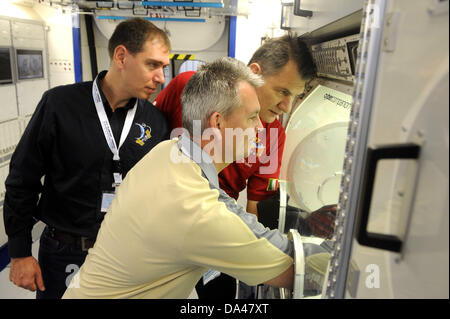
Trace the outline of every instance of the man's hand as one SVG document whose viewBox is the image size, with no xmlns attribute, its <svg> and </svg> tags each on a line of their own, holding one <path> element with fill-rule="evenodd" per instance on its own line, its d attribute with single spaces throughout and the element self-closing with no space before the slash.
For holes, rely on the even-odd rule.
<svg viewBox="0 0 450 319">
<path fill-rule="evenodd" d="M 337 205 L 327 205 L 309 214 L 309 215 L 305 220 L 305 222 L 311 231 L 314 236 L 323 238 L 327 239 L 331 239 L 334 233 L 335 220 L 336 216 L 336 211 Z"/>
<path fill-rule="evenodd" d="M 41 291 L 45 291 L 41 270 L 39 264 L 35 258 L 31 256 L 27 257 L 19 258 L 12 258 L 11 261 L 10 275 L 9 278 L 11 282 L 20 287 L 27 289 L 31 291 L 36 291 L 37 287 Z"/>
<path fill-rule="evenodd" d="M 258 211 L 257 206 L 258 202 L 257 201 L 247 200 L 247 212 L 254 214 L 258 217 Z"/>
</svg>

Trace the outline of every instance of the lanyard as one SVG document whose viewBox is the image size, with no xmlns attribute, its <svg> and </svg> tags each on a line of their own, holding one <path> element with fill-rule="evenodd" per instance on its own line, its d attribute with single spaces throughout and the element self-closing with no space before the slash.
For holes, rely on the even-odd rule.
<svg viewBox="0 0 450 319">
<path fill-rule="evenodd" d="M 99 90 L 97 84 L 97 76 L 93 83 L 92 93 L 97 112 L 103 131 L 105 137 L 108 145 L 110 149 L 113 154 L 113 160 L 114 164 L 113 171 L 114 182 L 113 187 L 119 186 L 122 181 L 122 176 L 120 166 L 120 162 L 119 149 L 122 145 L 126 138 L 129 132 L 136 112 L 138 100 L 136 98 L 136 102 L 132 109 L 128 111 L 122 131 L 119 144 L 119 148 L 117 147 L 110 124 L 106 114 Z"/>
</svg>

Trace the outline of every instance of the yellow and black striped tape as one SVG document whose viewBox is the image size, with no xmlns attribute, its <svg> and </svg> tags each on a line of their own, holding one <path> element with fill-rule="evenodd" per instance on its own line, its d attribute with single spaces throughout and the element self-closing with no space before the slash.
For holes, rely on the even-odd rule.
<svg viewBox="0 0 450 319">
<path fill-rule="evenodd" d="M 177 60 L 195 60 L 195 56 L 194 55 L 186 54 L 170 54 L 170 59 Z"/>
</svg>

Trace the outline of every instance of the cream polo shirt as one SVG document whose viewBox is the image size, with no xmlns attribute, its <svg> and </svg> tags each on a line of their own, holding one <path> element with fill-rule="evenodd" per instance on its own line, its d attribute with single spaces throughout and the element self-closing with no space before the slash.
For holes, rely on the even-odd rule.
<svg viewBox="0 0 450 319">
<path fill-rule="evenodd" d="M 270 230 L 257 222 L 255 215 L 248 213 L 223 191 L 219 188 L 216 170 L 209 156 L 187 137 L 161 142 L 130 170 L 120 187 L 102 224 L 94 247 L 90 249 L 87 258 L 62 298 L 187 298 L 203 274 L 209 269 L 214 269 L 230 275 L 250 285 L 255 285 L 269 280 L 283 273 L 292 263 L 292 243 L 276 230 Z"/>
</svg>

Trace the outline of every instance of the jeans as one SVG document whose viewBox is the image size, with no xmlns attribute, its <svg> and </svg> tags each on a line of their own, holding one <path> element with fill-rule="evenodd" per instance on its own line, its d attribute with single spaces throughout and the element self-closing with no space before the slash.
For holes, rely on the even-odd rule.
<svg viewBox="0 0 450 319">
<path fill-rule="evenodd" d="M 60 299 L 63 295 L 72 278 L 76 273 L 84 262 L 87 255 L 87 251 L 82 251 L 79 247 L 75 247 L 75 244 L 68 244 L 62 243 L 55 239 L 51 238 L 47 227 L 46 227 L 40 239 L 40 244 L 38 256 L 38 259 L 42 274 L 45 290 L 45 291 L 37 290 L 36 297 L 38 299 Z"/>
</svg>

